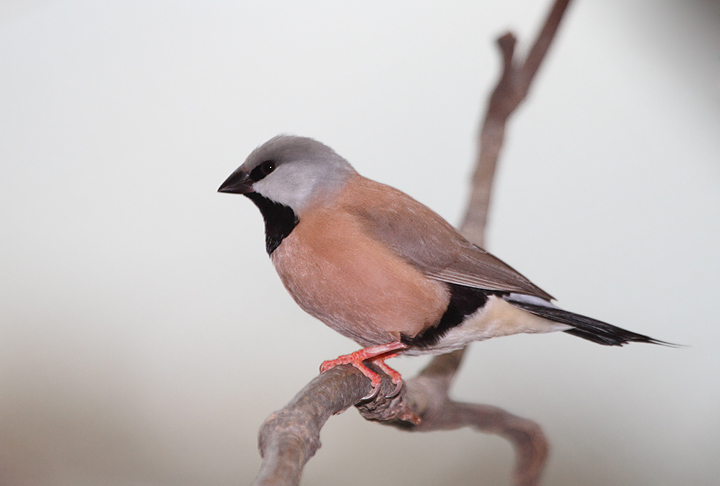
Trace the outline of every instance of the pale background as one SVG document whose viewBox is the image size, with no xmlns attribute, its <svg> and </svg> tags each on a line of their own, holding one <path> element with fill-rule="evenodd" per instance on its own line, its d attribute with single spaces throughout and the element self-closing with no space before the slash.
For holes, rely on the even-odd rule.
<svg viewBox="0 0 720 486">
<path fill-rule="evenodd" d="M 321 361 L 358 348 L 302 312 L 284 291 L 264 251 L 261 216 L 248 200 L 214 191 L 256 145 L 281 132 L 313 136 L 332 146 L 365 175 L 399 187 L 457 224 L 465 205 L 478 114 L 500 69 L 493 39 L 509 27 L 517 32 L 525 48 L 548 8 L 550 0 L 320 2 L 2 0 L 0 8 L 0 485 L 233 485 L 250 483 L 260 466 L 255 433 L 266 416 L 283 405 L 316 374 Z M 527 103 L 512 121 L 497 181 L 488 240 L 489 248 L 559 299 L 560 305 L 660 339 L 690 345 L 682 350 L 644 345 L 608 349 L 564 334 L 505 338 L 472 345 L 453 391 L 455 398 L 497 405 L 540 422 L 553 444 L 545 485 L 711 485 L 720 478 L 720 255 L 720 4 L 708 0 L 585 0 L 572 6 Z M 513 457 L 509 444 L 498 438 L 467 431 L 413 435 L 366 422 L 353 409 L 330 421 L 322 433 L 323 447 L 305 469 L 304 484 L 508 484 Z M 424 358 L 393 360 L 400 370 L 410 375 L 426 362 Z"/>
</svg>

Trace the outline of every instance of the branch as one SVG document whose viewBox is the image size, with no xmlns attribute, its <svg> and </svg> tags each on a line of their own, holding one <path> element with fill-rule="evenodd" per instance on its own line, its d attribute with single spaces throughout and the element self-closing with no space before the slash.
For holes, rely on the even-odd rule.
<svg viewBox="0 0 720 486">
<path fill-rule="evenodd" d="M 385 396 L 392 394 L 394 386 L 384 375 L 380 391 L 375 399 L 368 402 L 360 402 L 371 390 L 370 381 L 352 366 L 339 366 L 321 374 L 300 391 L 286 407 L 270 416 L 259 430 L 259 450 L 264 461 L 253 485 L 258 486 L 294 486 L 299 484 L 303 467 L 320 446 L 319 433 L 328 418 L 354 405 L 366 419 L 414 431 L 447 430 L 470 426 L 479 431 L 497 434 L 512 442 L 517 454 L 513 484 L 524 486 L 538 485 L 548 452 L 548 445 L 540 427 L 534 422 L 511 414 L 499 408 L 486 405 L 456 402 L 449 398 L 448 392 L 463 357 L 464 349 L 435 358 L 415 377 L 407 381 L 398 395 L 390 399 Z M 470 199 L 460 231 L 471 241 L 483 247 L 492 185 L 498 158 L 504 141 L 505 126 L 509 117 L 526 97 L 531 84 L 551 43 L 570 0 L 556 0 L 539 35 L 524 62 L 518 64 L 513 61 L 516 38 L 509 32 L 497 40 L 503 58 L 503 72 L 490 98 L 478 139 L 478 152 Z"/>
<path fill-rule="evenodd" d="M 496 40 L 503 59 L 503 72 L 490 98 L 480 133 L 477 140 L 478 150 L 472 184 L 472 191 L 465 216 L 461 226 L 461 231 L 467 238 L 480 246 L 484 246 L 484 231 L 487 225 L 487 218 L 489 210 L 491 190 L 498 158 L 504 141 L 505 127 L 509 117 L 526 97 L 532 82 L 558 28 L 570 0 L 556 0 L 537 39 L 531 49 L 526 60 L 518 67 L 513 61 L 516 39 L 512 33 L 507 33 Z"/>
</svg>

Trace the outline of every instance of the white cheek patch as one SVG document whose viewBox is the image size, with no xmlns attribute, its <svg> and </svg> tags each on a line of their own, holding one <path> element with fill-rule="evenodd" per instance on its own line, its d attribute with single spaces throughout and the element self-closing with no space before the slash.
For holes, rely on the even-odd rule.
<svg viewBox="0 0 720 486">
<path fill-rule="evenodd" d="M 275 171 L 253 185 L 253 190 L 266 198 L 289 207 L 297 213 L 301 212 L 309 203 L 335 193 L 342 188 L 346 181 L 354 174 L 354 170 L 342 158 L 335 161 L 320 160 L 316 161 L 297 161 L 280 164 Z"/>
<path fill-rule="evenodd" d="M 282 204 L 291 208 L 297 213 L 306 205 L 312 193 L 317 181 L 313 179 L 308 171 L 302 171 L 292 170 L 292 166 L 280 166 L 277 170 L 253 185 L 253 190 L 265 197 L 275 202 Z"/>
</svg>

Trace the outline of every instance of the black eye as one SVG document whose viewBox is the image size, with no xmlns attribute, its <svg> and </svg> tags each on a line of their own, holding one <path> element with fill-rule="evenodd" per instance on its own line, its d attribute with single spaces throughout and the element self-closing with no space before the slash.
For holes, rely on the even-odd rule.
<svg viewBox="0 0 720 486">
<path fill-rule="evenodd" d="M 250 178 L 255 182 L 256 182 L 262 179 L 272 172 L 273 172 L 276 167 L 276 163 L 271 160 L 266 160 L 254 168 L 250 173 Z"/>
</svg>

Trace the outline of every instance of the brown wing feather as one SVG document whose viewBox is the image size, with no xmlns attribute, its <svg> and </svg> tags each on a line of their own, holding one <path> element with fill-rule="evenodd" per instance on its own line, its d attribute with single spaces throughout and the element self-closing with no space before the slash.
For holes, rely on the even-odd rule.
<svg viewBox="0 0 720 486">
<path fill-rule="evenodd" d="M 437 214 L 401 191 L 357 175 L 351 180 L 343 191 L 338 202 L 350 213 L 356 216 L 369 234 L 389 247 L 400 256 L 417 267 L 430 278 L 441 281 L 480 289 L 515 292 L 537 296 L 548 300 L 553 298 L 511 267 L 489 253 L 467 241 L 458 231 Z"/>
<path fill-rule="evenodd" d="M 551 301 L 553 297 L 535 285 L 524 276 L 502 261 L 479 247 L 473 245 L 462 249 L 458 258 L 449 265 L 438 272 L 429 271 L 425 274 L 431 278 L 451 283 L 490 290 L 509 291 L 532 295 Z"/>
</svg>

